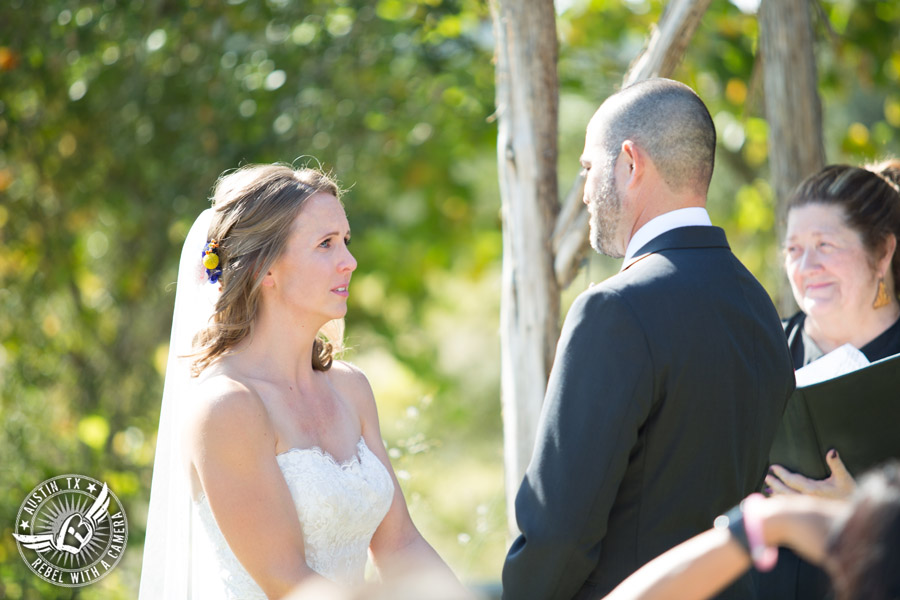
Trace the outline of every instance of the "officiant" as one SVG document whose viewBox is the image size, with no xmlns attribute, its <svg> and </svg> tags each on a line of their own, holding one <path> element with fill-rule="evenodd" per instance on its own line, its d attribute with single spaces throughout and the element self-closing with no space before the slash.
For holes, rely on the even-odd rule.
<svg viewBox="0 0 900 600">
<path fill-rule="evenodd" d="M 900 229 L 900 196 L 894 178 L 900 179 L 900 173 L 892 161 L 871 170 L 841 165 L 829 166 L 801 183 L 788 202 L 787 232 L 784 247 L 786 269 L 794 296 L 801 310 L 787 321 L 785 329 L 796 369 L 804 366 L 845 343 L 849 343 L 862 351 L 871 362 L 900 352 L 900 308 L 897 285 L 900 278 L 900 261 L 895 250 Z"/>
<path fill-rule="evenodd" d="M 868 168 L 832 164 L 804 180 L 788 200 L 784 256 L 786 272 L 800 312 L 783 322 L 795 369 L 799 369 L 847 344 L 859 350 L 871 363 L 900 353 L 900 303 L 898 299 L 900 272 L 897 244 L 900 237 L 900 161 L 888 161 Z M 781 558 L 774 573 L 756 577 L 759 596 L 772 599 L 822 599 L 829 593 L 827 579 L 823 573 L 789 554 Z M 835 498 L 847 498 L 856 487 L 854 479 L 844 466 L 838 449 L 831 448 L 824 458 L 832 474 L 824 480 L 814 480 L 775 464 L 766 479 L 767 491 L 773 494 L 802 493 Z M 858 439 L 853 444 L 866 445 L 867 439 Z"/>
<path fill-rule="evenodd" d="M 900 304 L 898 298 L 900 275 L 897 241 L 900 236 L 900 170 L 897 161 L 888 161 L 867 169 L 843 165 L 831 165 L 803 181 L 788 200 L 786 237 L 784 245 L 785 266 L 792 290 L 800 311 L 785 322 L 785 330 L 795 369 L 803 367 L 844 344 L 849 344 L 858 349 L 872 362 L 900 353 Z M 846 478 L 838 455 L 828 455 L 829 466 L 838 466 L 837 481 L 802 481 L 777 466 L 766 482 L 774 492 L 794 491 L 834 497 L 848 496 L 853 488 L 852 478 Z"/>
</svg>

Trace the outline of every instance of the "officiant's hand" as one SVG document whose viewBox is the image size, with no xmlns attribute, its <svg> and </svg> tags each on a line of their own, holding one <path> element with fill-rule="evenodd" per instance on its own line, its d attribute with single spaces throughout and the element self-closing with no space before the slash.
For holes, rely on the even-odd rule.
<svg viewBox="0 0 900 600">
<path fill-rule="evenodd" d="M 814 480 L 788 470 L 780 465 L 772 465 L 765 481 L 771 491 L 771 495 L 786 494 L 807 494 L 826 498 L 845 499 L 849 497 L 856 488 L 856 482 L 844 465 L 835 449 L 830 449 L 825 458 L 832 474 L 827 478 L 822 480 Z"/>
</svg>

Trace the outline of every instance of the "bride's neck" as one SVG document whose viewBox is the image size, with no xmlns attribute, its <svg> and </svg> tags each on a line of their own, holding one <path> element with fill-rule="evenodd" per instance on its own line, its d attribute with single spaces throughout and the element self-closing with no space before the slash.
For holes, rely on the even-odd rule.
<svg viewBox="0 0 900 600">
<path fill-rule="evenodd" d="M 321 325 L 296 319 L 287 319 L 282 316 L 260 310 L 250 335 L 235 349 L 243 355 L 241 362 L 253 371 L 254 375 L 275 379 L 282 379 L 301 382 L 313 376 L 312 359 L 313 345 Z"/>
</svg>

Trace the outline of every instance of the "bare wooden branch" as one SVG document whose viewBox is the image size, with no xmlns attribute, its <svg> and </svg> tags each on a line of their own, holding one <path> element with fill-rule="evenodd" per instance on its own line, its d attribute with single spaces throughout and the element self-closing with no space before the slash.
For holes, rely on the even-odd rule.
<svg viewBox="0 0 900 600">
<path fill-rule="evenodd" d="M 559 208 L 556 176 L 558 115 L 557 46 L 554 3 L 546 0 L 491 0 L 496 50 L 496 99 L 498 122 L 498 163 L 503 223 L 503 261 L 501 309 L 501 391 L 503 412 L 508 519 L 510 530 L 514 532 L 514 496 L 530 460 L 543 398 L 559 332 L 559 293 L 552 261 L 551 239 Z"/>
<path fill-rule="evenodd" d="M 813 34 L 809 0 L 764 0 L 760 7 L 760 48 L 763 58 L 766 116 L 769 126 L 768 146 L 772 186 L 777 198 L 776 232 L 779 240 L 783 238 L 784 218 L 784 202 L 794 187 L 804 178 L 825 166 L 825 156 L 822 129 L 822 114 L 813 44 Z M 792 297 L 783 284 L 777 293 L 776 304 L 783 315 L 793 311 Z"/>
<path fill-rule="evenodd" d="M 673 73 L 681 61 L 694 34 L 712 0 L 672 0 L 666 7 L 658 25 L 653 31 L 646 47 L 633 64 L 624 78 L 624 86 L 652 77 L 665 77 Z"/>
<path fill-rule="evenodd" d="M 589 227 L 586 208 L 583 202 L 583 195 L 585 179 L 580 172 L 562 204 L 561 212 L 557 222 L 553 237 L 554 269 L 557 281 L 561 288 L 567 286 L 576 275 L 580 265 L 589 250 L 589 244 L 584 242 L 588 241 Z"/>
<path fill-rule="evenodd" d="M 624 79 L 624 86 L 652 77 L 666 77 L 671 75 L 681 61 L 694 34 L 712 0 L 671 0 L 660 19 L 658 26 L 653 30 L 645 48 L 632 65 Z M 577 273 L 580 264 L 589 249 L 589 234 L 587 210 L 582 204 L 579 208 L 578 217 L 567 222 L 565 231 L 555 237 L 554 248 L 557 252 L 554 262 L 556 278 L 560 288 L 567 288 Z M 580 198 L 583 193 L 584 178 L 578 177 L 567 196 L 575 195 Z"/>
<path fill-rule="evenodd" d="M 815 7 L 817 16 L 822 23 L 828 36 L 831 40 L 833 44 L 838 45 L 840 44 L 842 40 L 840 35 L 835 30 L 824 7 L 822 5 L 821 0 L 811 0 L 811 1 Z"/>
</svg>

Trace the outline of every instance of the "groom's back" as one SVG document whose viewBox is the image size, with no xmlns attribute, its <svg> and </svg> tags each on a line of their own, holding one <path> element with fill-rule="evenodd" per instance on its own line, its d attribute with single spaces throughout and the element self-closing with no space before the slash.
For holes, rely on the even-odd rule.
<svg viewBox="0 0 900 600">
<path fill-rule="evenodd" d="M 766 472 L 768 451 L 793 384 L 791 364 L 779 319 L 766 292 L 727 248 L 670 248 L 648 256 L 601 286 L 597 293 L 615 293 L 625 300 L 640 320 L 653 363 L 653 397 L 648 417 L 642 424 L 609 513 L 607 533 L 602 544 L 597 566 L 587 582 L 596 584 L 596 591 L 605 593 L 646 562 L 680 542 L 708 528 L 714 518 L 760 487 Z M 746 593 L 728 594 L 746 599 Z"/>
</svg>

